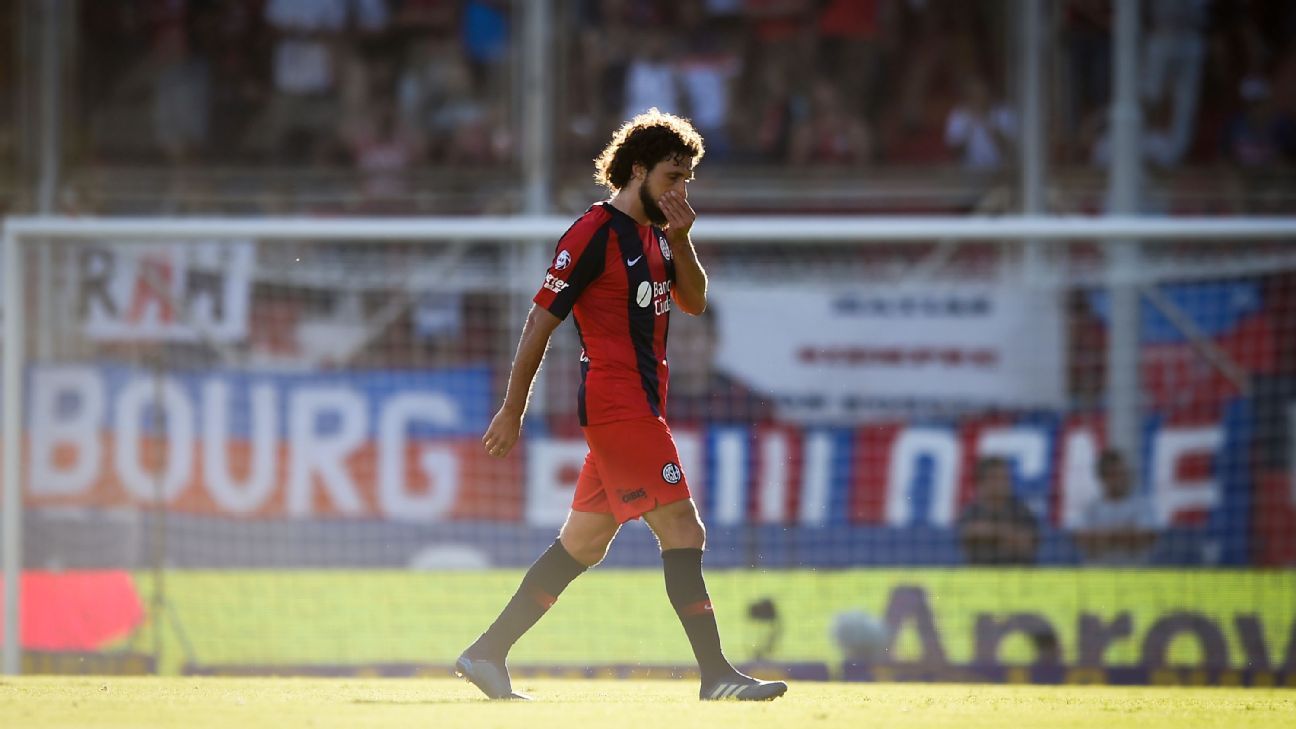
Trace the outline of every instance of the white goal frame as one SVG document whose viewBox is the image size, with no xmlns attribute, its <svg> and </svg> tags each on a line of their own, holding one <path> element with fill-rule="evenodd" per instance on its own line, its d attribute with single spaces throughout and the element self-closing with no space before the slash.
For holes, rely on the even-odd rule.
<svg viewBox="0 0 1296 729">
<path fill-rule="evenodd" d="M 531 241 L 547 250 L 572 222 L 570 216 L 509 216 L 333 219 L 269 217 L 120 218 L 12 217 L 3 222 L 3 351 L 2 396 L 3 451 L 0 564 L 4 576 L 3 651 L 0 672 L 11 675 L 20 673 L 19 612 L 22 532 L 21 463 L 22 430 L 25 317 L 7 315 L 22 310 L 26 280 L 22 267 L 24 247 L 35 241 L 52 238 L 88 241 L 121 240 L 182 240 L 196 237 L 368 241 Z M 693 232 L 697 240 L 771 245 L 854 244 L 861 242 L 1062 241 L 1075 240 L 1134 241 L 1171 240 L 1181 242 L 1296 238 L 1296 217 L 1240 217 L 1037 216 L 971 217 L 947 216 L 702 216 Z"/>
</svg>

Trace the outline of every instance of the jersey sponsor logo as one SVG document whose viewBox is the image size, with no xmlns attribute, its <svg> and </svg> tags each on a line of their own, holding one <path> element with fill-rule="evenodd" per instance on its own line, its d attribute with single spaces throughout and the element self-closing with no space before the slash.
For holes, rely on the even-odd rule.
<svg viewBox="0 0 1296 729">
<path fill-rule="evenodd" d="M 667 261 L 672 260 L 672 253 L 669 244 L 664 236 L 658 235 L 658 243 L 663 256 Z"/>
<path fill-rule="evenodd" d="M 620 496 L 623 503 L 629 503 L 639 499 L 646 498 L 647 494 L 645 489 L 641 488 L 636 490 L 624 493 Z"/>
<path fill-rule="evenodd" d="M 669 295 L 671 290 L 671 281 L 663 282 L 652 282 L 652 294 L 654 303 L 655 315 L 660 316 L 667 313 L 671 310 L 671 300 Z"/>
<path fill-rule="evenodd" d="M 564 289 L 568 287 L 569 283 L 551 274 L 546 274 L 546 276 L 543 288 L 550 290 L 556 293 L 561 293 Z"/>
<path fill-rule="evenodd" d="M 568 251 L 564 249 L 559 252 L 554 261 L 554 270 L 562 270 L 568 267 L 571 262 L 571 257 Z"/>
<path fill-rule="evenodd" d="M 636 302 L 640 308 L 645 308 L 651 303 L 653 288 L 649 281 L 644 281 L 639 284 L 636 294 Z"/>
<path fill-rule="evenodd" d="M 626 262 L 627 266 L 633 266 L 644 257 L 641 255 L 633 259 L 627 259 Z"/>
<path fill-rule="evenodd" d="M 673 462 L 669 462 L 662 467 L 662 478 L 669 484 L 677 484 L 682 480 L 683 474 L 679 466 Z"/>
</svg>

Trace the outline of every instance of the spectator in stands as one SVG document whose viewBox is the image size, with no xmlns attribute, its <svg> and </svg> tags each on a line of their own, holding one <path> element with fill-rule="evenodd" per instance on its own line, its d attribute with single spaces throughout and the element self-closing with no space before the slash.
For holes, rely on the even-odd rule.
<svg viewBox="0 0 1296 729">
<path fill-rule="evenodd" d="M 1072 159 L 1084 159 L 1089 145 L 1078 145 L 1081 122 L 1092 117 L 1096 110 L 1105 109 L 1110 100 L 1111 70 L 1111 31 L 1112 25 L 1111 0 L 1066 0 L 1060 13 L 1062 38 L 1067 65 L 1066 78 L 1067 93 L 1063 96 L 1063 112 L 1060 120 L 1066 127 L 1066 138 L 1071 141 Z"/>
<path fill-rule="evenodd" d="M 384 204 L 402 201 L 409 193 L 409 174 L 421 155 L 420 143 L 416 135 L 403 124 L 392 103 L 382 103 L 372 110 L 371 116 L 358 126 L 347 141 L 355 168 L 363 174 L 362 187 L 367 203 L 372 211 L 379 211 Z"/>
<path fill-rule="evenodd" d="M 918 129 L 928 125 L 932 115 L 943 114 L 943 106 L 937 103 L 943 82 L 967 73 L 988 73 L 981 33 L 985 30 L 984 16 L 988 11 L 987 3 L 957 3 L 908 0 L 903 4 L 902 31 L 904 35 L 903 57 L 899 60 L 898 99 L 902 125 L 909 129 Z M 948 89 L 957 94 L 958 88 Z M 940 126 L 938 116 L 934 125 Z"/>
<path fill-rule="evenodd" d="M 848 113 L 865 115 L 869 123 L 876 123 L 876 119 L 869 118 L 877 104 L 877 90 L 882 62 L 883 42 L 888 32 L 892 3 L 885 0 L 826 0 L 820 3 L 816 21 L 820 42 L 819 75 L 838 78 Z"/>
<path fill-rule="evenodd" d="M 977 462 L 975 474 L 975 491 L 972 502 L 965 508 L 958 520 L 959 537 L 967 563 L 977 565 L 1029 565 L 1035 563 L 1039 539 L 1039 525 L 1036 517 L 1025 504 L 1014 495 L 1011 469 L 1008 461 L 1000 457 L 984 457 Z"/>
<path fill-rule="evenodd" d="M 1159 168 L 1169 168 L 1177 164 L 1182 153 L 1170 130 L 1165 125 L 1165 115 L 1154 108 L 1144 109 L 1140 117 L 1141 129 L 1138 142 L 1144 161 Z M 1089 161 L 1095 167 L 1105 168 L 1110 164 L 1112 152 L 1111 106 L 1093 112 L 1081 125 L 1080 138 L 1082 147 L 1087 148 Z"/>
<path fill-rule="evenodd" d="M 1291 117 L 1281 114 L 1273 103 L 1270 84 L 1263 76 L 1251 75 L 1244 79 L 1239 88 L 1239 94 L 1245 106 L 1230 122 L 1225 134 L 1224 151 L 1227 159 L 1242 169 L 1250 171 L 1267 171 L 1286 165 L 1296 159 L 1296 124 Z"/>
<path fill-rule="evenodd" d="M 473 83 L 471 67 L 461 54 L 456 53 L 447 57 L 443 80 L 444 84 L 442 100 L 431 116 L 429 144 L 436 162 L 447 163 L 457 162 L 483 164 L 495 161 L 493 117 L 490 109 Z"/>
<path fill-rule="evenodd" d="M 1017 121 L 1014 112 L 1004 102 L 993 102 L 985 79 L 974 77 L 967 82 L 961 103 L 952 109 L 946 123 L 945 140 L 950 149 L 960 154 L 963 167 L 969 171 L 986 172 L 1002 169 L 1013 156 L 1013 145 L 1017 132 Z"/>
<path fill-rule="evenodd" d="M 253 125 L 251 133 L 260 137 L 250 141 L 253 147 L 278 151 L 284 139 L 291 134 L 300 135 L 313 156 L 333 135 L 340 110 L 338 91 L 339 74 L 347 44 L 346 30 L 353 27 L 366 32 L 376 32 L 389 25 L 390 15 L 384 0 L 269 0 L 265 6 L 265 21 L 276 34 L 273 56 L 273 96 L 262 123 Z"/>
<path fill-rule="evenodd" d="M 505 0 L 466 0 L 461 10 L 461 39 L 471 66 L 475 85 L 492 96 L 507 93 L 507 62 L 510 57 L 511 34 L 509 18 L 509 2 Z"/>
<path fill-rule="evenodd" d="M 782 162 L 789 160 L 796 109 L 804 105 L 804 98 L 793 88 L 789 70 L 770 58 L 756 58 L 753 65 L 747 69 L 738 102 L 741 117 L 749 122 L 735 126 L 735 142 L 745 160 L 759 163 Z"/>
<path fill-rule="evenodd" d="M 1093 564 L 1132 565 L 1146 564 L 1157 537 L 1156 518 L 1151 500 L 1137 488 L 1122 454 L 1113 449 L 1103 451 L 1097 463 L 1097 475 L 1102 487 L 1103 494 L 1083 511 L 1083 520 L 1076 532 L 1075 537 L 1087 560 Z"/>
<path fill-rule="evenodd" d="M 680 89 L 673 60 L 670 55 L 669 36 L 665 30 L 656 29 L 644 32 L 642 42 L 636 45 L 636 51 L 628 63 L 625 79 L 625 106 L 622 117 L 629 118 L 655 107 L 664 112 L 676 114 L 683 113 Z"/>
<path fill-rule="evenodd" d="M 1144 47 L 1142 97 L 1151 106 L 1158 107 L 1168 102 L 1170 108 L 1159 113 L 1167 119 L 1164 130 L 1168 138 L 1168 148 L 1163 166 L 1172 166 L 1178 163 L 1187 151 L 1195 132 L 1205 49 L 1204 30 L 1207 18 L 1207 0 L 1153 0 L 1149 5 L 1149 25 Z"/>
<path fill-rule="evenodd" d="M 705 14 L 702 0 L 687 0 L 678 5 L 677 49 L 673 56 L 676 60 L 677 83 L 682 91 L 685 113 L 707 141 L 707 153 L 710 160 L 726 160 L 730 155 L 732 143 L 728 127 L 730 115 L 730 92 L 734 79 L 741 73 L 741 59 L 729 37 L 718 23 Z"/>
<path fill-rule="evenodd" d="M 814 81 L 808 116 L 798 122 L 793 130 L 790 162 L 799 165 L 857 165 L 869 163 L 873 155 L 872 137 L 862 118 L 848 111 L 837 88 L 830 80 L 821 78 Z"/>
<path fill-rule="evenodd" d="M 154 80 L 152 111 L 155 138 L 169 163 L 183 163 L 191 160 L 207 147 L 210 116 L 210 69 L 207 60 L 193 52 L 189 35 L 183 25 L 177 23 L 164 26 L 157 39 L 153 64 Z"/>
</svg>

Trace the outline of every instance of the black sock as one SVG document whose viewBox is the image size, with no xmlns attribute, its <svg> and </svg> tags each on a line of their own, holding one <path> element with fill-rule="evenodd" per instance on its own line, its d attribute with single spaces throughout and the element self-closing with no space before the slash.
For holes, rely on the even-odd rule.
<svg viewBox="0 0 1296 729">
<path fill-rule="evenodd" d="M 588 568 L 568 553 L 557 539 L 528 570 L 517 591 L 492 625 L 465 652 L 471 656 L 502 661 L 514 643 L 539 620 L 569 584 Z"/>
<path fill-rule="evenodd" d="M 667 594 L 680 619 L 691 645 L 700 670 L 703 683 L 708 683 L 726 676 L 735 670 L 725 657 L 722 651 L 716 622 L 702 572 L 702 550 L 694 548 L 664 550 L 662 554 Z"/>
</svg>

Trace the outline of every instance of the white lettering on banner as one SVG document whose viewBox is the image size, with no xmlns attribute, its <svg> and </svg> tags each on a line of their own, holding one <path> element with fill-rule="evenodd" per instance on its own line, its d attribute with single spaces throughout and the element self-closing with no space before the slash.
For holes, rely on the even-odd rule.
<svg viewBox="0 0 1296 729">
<path fill-rule="evenodd" d="M 561 526 L 565 520 L 571 505 L 576 481 L 561 478 L 564 472 L 573 474 L 579 473 L 589 449 L 582 439 L 533 439 L 527 442 L 527 491 L 525 517 L 528 524 L 534 526 Z"/>
<path fill-rule="evenodd" d="M 945 429 L 923 428 L 906 428 L 896 439 L 890 454 L 885 508 L 887 524 L 894 526 L 910 526 L 914 521 L 912 492 L 918 472 L 919 459 L 926 457 L 930 459 L 930 500 L 931 512 L 926 523 L 939 526 L 948 526 L 954 522 L 961 448 L 954 432 Z"/>
<path fill-rule="evenodd" d="M 704 462 L 702 440 L 697 432 L 692 430 L 678 430 L 673 433 L 680 465 L 695 503 L 704 503 L 704 497 L 706 490 L 707 473 L 703 466 Z"/>
<path fill-rule="evenodd" d="M 715 490 L 714 506 L 715 520 L 718 525 L 727 526 L 739 525 L 746 521 L 746 511 L 747 433 L 744 429 L 726 428 L 714 433 L 714 462 L 715 469 L 712 480 Z"/>
<path fill-rule="evenodd" d="M 417 421 L 439 426 L 452 426 L 460 420 L 458 405 L 450 398 L 437 393 L 407 393 L 398 395 L 388 402 L 380 417 L 379 432 L 379 501 L 381 512 L 395 519 L 415 521 L 442 521 L 449 515 L 456 501 L 460 485 L 458 457 L 451 450 L 442 446 L 425 446 L 420 452 L 419 463 L 430 486 L 423 495 L 412 493 L 406 480 L 405 460 L 408 443 L 408 426 Z"/>
<path fill-rule="evenodd" d="M 160 487 L 163 497 L 172 502 L 194 484 L 202 486 L 219 512 L 234 515 L 254 513 L 270 504 L 280 484 L 280 402 L 287 399 L 289 427 L 286 503 L 289 516 L 312 516 L 316 477 L 341 514 L 357 514 L 367 511 L 346 461 L 367 441 L 367 402 L 351 388 L 310 386 L 290 389 L 283 395 L 271 381 L 251 384 L 241 396 L 225 378 L 211 375 L 198 385 L 197 401 L 175 378 L 139 377 L 120 380 L 111 394 L 109 376 L 89 366 L 57 366 L 33 368 L 28 456 L 31 464 L 28 491 L 36 499 L 85 495 L 111 480 L 111 469 L 133 502 L 154 503 Z M 391 395 L 379 407 L 378 459 L 374 484 L 379 515 L 394 518 L 447 518 L 459 491 L 460 457 L 454 446 L 428 445 L 415 458 L 431 486 L 415 496 L 406 482 L 407 426 L 416 422 L 452 429 L 464 417 L 455 398 L 440 392 L 413 391 Z M 246 434 L 238 440 L 244 452 L 231 445 L 231 412 L 246 408 Z M 114 445 L 113 458 L 104 454 L 105 431 Z M 335 426 L 320 434 L 317 426 L 331 417 Z M 145 441 L 156 443 L 157 459 L 147 454 Z M 201 448 L 201 466 L 195 463 L 196 449 Z M 251 460 L 236 456 L 249 451 Z M 112 424 L 104 423 L 111 411 Z"/>
<path fill-rule="evenodd" d="M 254 244 L 247 241 L 205 241 L 180 244 L 105 244 L 81 248 L 71 260 L 73 271 L 69 278 L 76 286 L 76 311 L 83 312 L 85 333 L 94 340 L 204 341 L 231 342 L 245 339 L 248 328 L 248 305 L 251 289 L 251 271 L 255 256 Z"/>
<path fill-rule="evenodd" d="M 1186 511 L 1211 509 L 1219 503 L 1220 495 L 1219 480 L 1210 477 L 1195 481 L 1180 481 L 1176 473 L 1177 467 L 1184 458 L 1191 455 L 1209 455 L 1217 459 L 1224 440 L 1224 430 L 1217 426 L 1180 429 L 1162 429 L 1154 435 L 1152 479 L 1158 522 L 1161 526 L 1170 524 L 1176 514 Z"/>
<path fill-rule="evenodd" d="M 278 437 L 277 396 L 274 388 L 266 383 L 253 386 L 250 395 L 252 415 L 248 439 L 253 451 L 246 479 L 239 484 L 231 472 L 229 461 L 228 436 L 230 402 L 229 387 L 223 380 L 212 378 L 203 384 L 202 398 L 203 440 L 203 478 L 212 499 L 220 508 L 234 514 L 253 513 L 266 503 L 274 488 Z"/>
<path fill-rule="evenodd" d="M 192 476 L 194 441 L 194 416 L 191 402 L 173 378 L 163 377 L 160 383 L 154 378 L 138 377 L 129 381 L 118 396 L 115 427 L 116 439 L 115 459 L 119 475 L 126 490 L 142 502 L 171 501 L 184 490 Z M 167 444 L 165 467 L 159 470 L 155 464 L 141 462 L 141 439 L 143 424 L 151 420 L 155 429 L 154 441 Z M 160 407 L 162 418 L 149 418 L 149 411 L 156 413 Z"/>
<path fill-rule="evenodd" d="M 823 431 L 812 431 L 805 440 L 799 523 L 806 526 L 821 526 L 827 523 L 832 482 L 832 465 L 834 453 L 834 443 L 831 435 Z"/>
<path fill-rule="evenodd" d="M 1095 472 L 1098 454 L 1097 439 L 1091 431 L 1084 429 L 1069 433 L 1065 439 L 1061 477 L 1062 499 L 1061 524 L 1067 528 L 1075 528 L 1083 524 L 1086 509 L 1103 494 Z"/>
<path fill-rule="evenodd" d="M 787 433 L 780 431 L 771 431 L 759 442 L 760 464 L 760 474 L 758 514 L 761 523 L 781 523 L 785 520 L 789 475 L 788 463 L 790 459 L 790 447 L 787 441 Z"/>
<path fill-rule="evenodd" d="M 367 428 L 367 416 L 363 398 L 351 389 L 342 387 L 306 387 L 293 392 L 289 429 L 291 449 L 289 481 L 286 503 L 289 517 L 307 517 L 312 516 L 315 476 L 331 499 L 338 512 L 344 515 L 361 515 L 365 510 L 345 463 L 346 457 L 363 443 Z M 337 424 L 336 433 L 329 435 L 320 433 L 317 428 L 320 416 L 332 413 Z"/>
<path fill-rule="evenodd" d="M 102 456 L 100 425 L 104 419 L 106 398 L 102 382 L 94 370 L 84 367 L 68 367 L 53 370 L 39 369 L 32 373 L 32 409 L 30 445 L 31 487 L 33 495 L 50 496 L 80 495 L 90 489 L 99 473 Z M 76 400 L 78 407 L 72 413 L 59 405 L 64 397 Z M 59 452 L 75 454 L 75 460 L 69 464 L 56 458 Z"/>
</svg>

